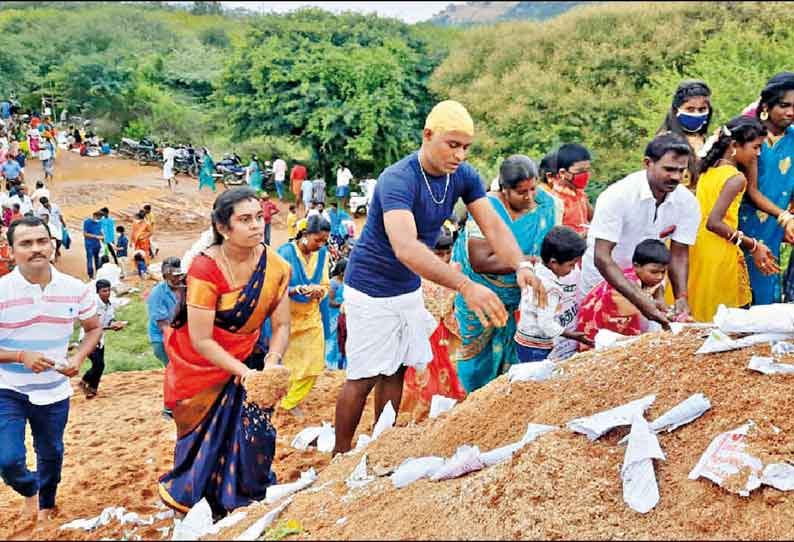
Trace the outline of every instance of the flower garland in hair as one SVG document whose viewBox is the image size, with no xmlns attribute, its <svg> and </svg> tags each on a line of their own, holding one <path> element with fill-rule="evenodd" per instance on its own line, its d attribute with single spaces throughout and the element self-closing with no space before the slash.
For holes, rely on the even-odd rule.
<svg viewBox="0 0 794 542">
<path fill-rule="evenodd" d="M 720 135 L 724 135 L 729 138 L 733 133 L 725 126 L 717 128 L 714 133 L 704 143 L 700 150 L 697 154 L 698 158 L 704 159 L 710 151 L 714 145 L 719 139 Z"/>
<path fill-rule="evenodd" d="M 202 233 L 198 239 L 184 254 L 181 261 L 181 268 L 187 272 L 194 257 L 202 253 L 214 244 L 214 232 L 211 226 L 210 228 Z"/>
</svg>

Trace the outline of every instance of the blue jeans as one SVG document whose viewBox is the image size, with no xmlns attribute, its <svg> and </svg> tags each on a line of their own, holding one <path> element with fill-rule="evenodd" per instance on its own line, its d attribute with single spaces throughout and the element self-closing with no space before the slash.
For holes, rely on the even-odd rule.
<svg viewBox="0 0 794 542">
<path fill-rule="evenodd" d="M 169 362 L 169 359 L 166 352 L 164 348 L 164 342 L 152 342 L 153 351 L 156 358 L 162 362 L 164 366 L 167 366 Z"/>
<path fill-rule="evenodd" d="M 100 264 L 100 258 L 101 246 L 98 242 L 96 245 L 90 244 L 86 244 L 85 247 L 87 262 L 87 271 L 89 279 L 93 279 L 95 271 L 99 268 Z"/>
<path fill-rule="evenodd" d="M 39 509 L 52 509 L 55 505 L 57 487 L 60 482 L 64 451 L 63 436 L 68 419 L 69 407 L 69 398 L 47 405 L 33 405 L 26 395 L 10 390 L 0 389 L 0 471 L 0 475 L 5 483 L 21 495 L 28 497 L 38 494 Z M 37 472 L 30 472 L 26 465 L 25 428 L 29 421 L 37 460 Z"/>
<path fill-rule="evenodd" d="M 545 360 L 551 352 L 551 349 L 546 349 L 526 347 L 516 342 L 516 352 L 520 363 L 531 362 L 536 362 Z"/>
<path fill-rule="evenodd" d="M 275 181 L 275 185 L 279 200 L 280 199 L 281 201 L 283 199 L 284 187 L 284 182 L 282 181 Z"/>
<path fill-rule="evenodd" d="M 264 236 L 265 244 L 270 245 L 271 233 L 271 223 L 266 223 L 264 227 Z"/>
</svg>

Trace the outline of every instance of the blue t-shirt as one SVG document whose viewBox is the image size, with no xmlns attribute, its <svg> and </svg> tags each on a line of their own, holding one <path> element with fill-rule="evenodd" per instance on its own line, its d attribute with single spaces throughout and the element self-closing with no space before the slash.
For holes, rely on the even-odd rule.
<svg viewBox="0 0 794 542">
<path fill-rule="evenodd" d="M 115 223 L 113 219 L 109 217 L 103 217 L 100 221 L 102 232 L 104 236 L 104 243 L 115 243 Z"/>
<path fill-rule="evenodd" d="M 9 159 L 3 164 L 2 169 L 4 176 L 9 180 L 13 180 L 17 179 L 21 171 L 21 167 L 17 161 L 12 159 Z"/>
<path fill-rule="evenodd" d="M 117 257 L 128 257 L 128 239 L 125 234 L 121 234 L 118 239 L 117 244 Z"/>
<path fill-rule="evenodd" d="M 146 302 L 149 320 L 148 327 L 148 335 L 151 343 L 163 342 L 164 338 L 162 332 L 157 324 L 157 320 L 166 320 L 170 321 L 174 315 L 174 312 L 177 305 L 177 300 L 176 296 L 167 283 L 163 281 L 156 285 L 152 290 Z"/>
<path fill-rule="evenodd" d="M 102 235 L 102 229 L 100 221 L 97 221 L 92 218 L 88 218 L 84 220 L 83 227 L 83 234 L 87 233 L 97 235 Z M 84 237 L 84 243 L 86 247 L 93 247 L 101 245 L 100 239 Z"/>
<path fill-rule="evenodd" d="M 385 230 L 384 213 L 393 210 L 408 210 L 413 213 L 419 240 L 432 249 L 437 241 L 442 224 L 451 215 L 458 197 L 467 205 L 485 196 L 484 184 L 478 172 L 468 163 L 462 163 L 451 177 L 448 192 L 442 204 L 436 204 L 429 193 L 419 166 L 418 153 L 414 152 L 383 171 L 378 180 L 368 212 L 367 220 L 360 237 L 350 255 L 345 275 L 345 284 L 372 297 L 391 297 L 412 292 L 420 288 L 420 278 L 397 259 Z M 446 175 L 436 177 L 427 175 L 435 200 L 440 201 L 444 195 Z"/>
<path fill-rule="evenodd" d="M 3 119 L 7 119 L 10 117 L 11 105 L 8 101 L 2 101 L 4 102 L 0 102 L 0 115 Z"/>
</svg>

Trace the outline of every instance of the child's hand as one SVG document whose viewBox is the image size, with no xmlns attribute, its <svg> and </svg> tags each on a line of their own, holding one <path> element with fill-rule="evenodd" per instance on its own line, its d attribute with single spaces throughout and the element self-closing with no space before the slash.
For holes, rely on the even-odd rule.
<svg viewBox="0 0 794 542">
<path fill-rule="evenodd" d="M 590 339 L 586 336 L 585 332 L 576 331 L 564 332 L 563 336 L 570 339 L 575 340 L 592 348 L 595 347 L 594 341 Z"/>
</svg>

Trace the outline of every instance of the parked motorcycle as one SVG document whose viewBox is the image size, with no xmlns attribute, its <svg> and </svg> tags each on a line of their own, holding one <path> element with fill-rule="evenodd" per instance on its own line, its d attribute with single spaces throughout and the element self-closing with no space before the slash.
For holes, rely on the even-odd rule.
<svg viewBox="0 0 794 542">
<path fill-rule="evenodd" d="M 226 189 L 230 185 L 241 185 L 245 184 L 246 167 L 242 163 L 242 161 L 236 153 L 226 153 L 220 161 L 216 162 L 216 173 L 214 177 L 219 178 Z"/>
<path fill-rule="evenodd" d="M 136 151 L 136 159 L 140 165 L 158 165 L 162 164 L 162 154 L 161 149 L 158 148 L 154 142 L 147 138 L 143 138 L 138 144 Z"/>
<path fill-rule="evenodd" d="M 119 155 L 128 158 L 132 159 L 136 158 L 136 154 L 139 142 L 135 140 L 128 138 L 122 138 L 118 146 L 117 151 Z"/>
<path fill-rule="evenodd" d="M 200 165 L 198 156 L 193 146 L 189 144 L 187 145 L 179 145 L 176 149 L 176 153 L 174 159 L 174 170 L 176 174 L 180 173 L 188 175 L 193 178 L 198 178 L 198 174 L 200 169 Z"/>
</svg>

